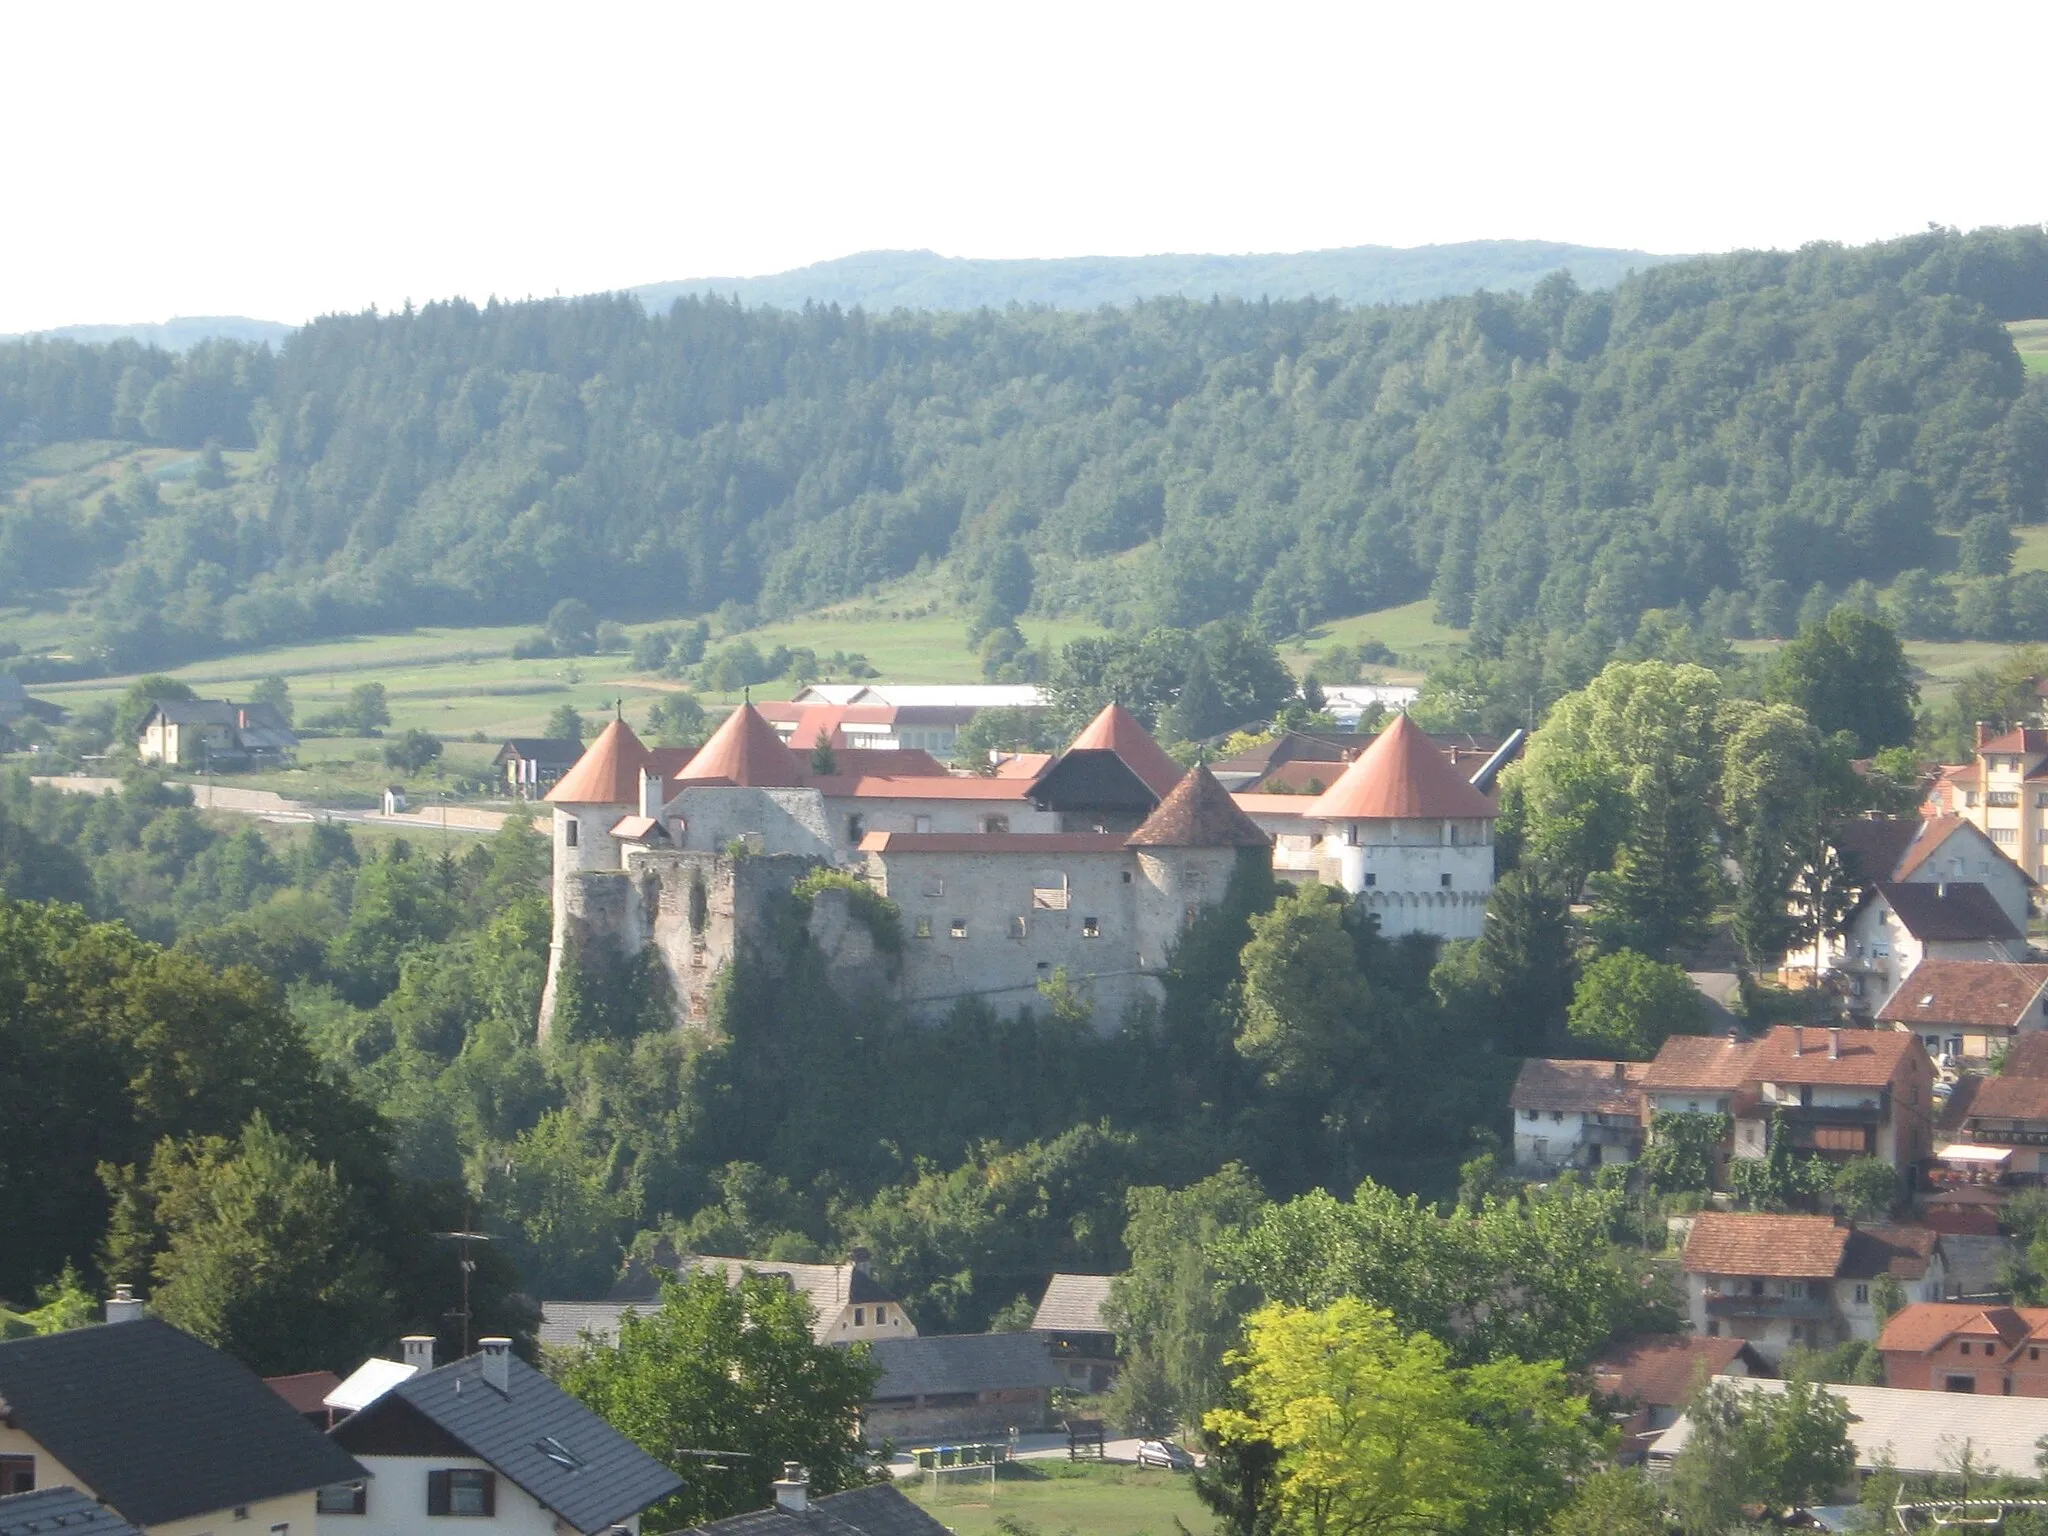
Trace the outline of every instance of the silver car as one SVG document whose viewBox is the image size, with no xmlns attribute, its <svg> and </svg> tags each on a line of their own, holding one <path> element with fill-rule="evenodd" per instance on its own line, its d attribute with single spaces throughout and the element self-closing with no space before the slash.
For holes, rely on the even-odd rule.
<svg viewBox="0 0 2048 1536">
<path fill-rule="evenodd" d="M 1140 1442 L 1136 1451 L 1136 1464 L 1140 1467 L 1154 1467 L 1172 1471 L 1193 1471 L 1196 1465 L 1195 1457 L 1189 1452 L 1173 1442 L 1162 1439 L 1148 1439 Z"/>
</svg>

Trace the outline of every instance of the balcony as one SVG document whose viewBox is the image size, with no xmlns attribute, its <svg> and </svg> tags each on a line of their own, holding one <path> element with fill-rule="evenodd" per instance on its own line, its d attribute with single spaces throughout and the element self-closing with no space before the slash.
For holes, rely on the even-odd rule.
<svg viewBox="0 0 2048 1536">
<path fill-rule="evenodd" d="M 1786 1319 L 1804 1321 L 1823 1321 L 1833 1316 L 1833 1309 L 1830 1300 L 1812 1297 L 1731 1295 L 1709 1293 L 1704 1297 L 1706 1315 L 1711 1318 L 1728 1319 Z"/>
<path fill-rule="evenodd" d="M 1860 1126 L 1875 1129 L 1886 1119 L 1886 1107 L 1875 1101 L 1855 1106 L 1825 1106 L 1794 1104 L 1782 1104 L 1773 1106 L 1790 1126 Z"/>
<path fill-rule="evenodd" d="M 1583 1127 L 1582 1138 L 1585 1143 L 1595 1145 L 1639 1148 L 1643 1144 L 1645 1133 L 1640 1125 L 1622 1125 L 1588 1124 Z"/>
<path fill-rule="evenodd" d="M 2048 1146 L 2048 1128 L 1992 1129 L 1971 1124 L 1966 1127 L 1966 1137 L 1970 1142 L 1997 1145 L 2026 1146 Z"/>
</svg>

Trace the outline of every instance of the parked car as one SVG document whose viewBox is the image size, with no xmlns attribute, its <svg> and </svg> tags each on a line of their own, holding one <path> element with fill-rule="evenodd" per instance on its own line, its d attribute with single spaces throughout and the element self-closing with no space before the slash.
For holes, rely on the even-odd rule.
<svg viewBox="0 0 2048 1536">
<path fill-rule="evenodd" d="M 1196 1465 L 1194 1455 L 1169 1440 L 1151 1439 L 1140 1441 L 1136 1451 L 1136 1462 L 1139 1467 L 1156 1467 L 1171 1471 L 1192 1471 Z"/>
</svg>

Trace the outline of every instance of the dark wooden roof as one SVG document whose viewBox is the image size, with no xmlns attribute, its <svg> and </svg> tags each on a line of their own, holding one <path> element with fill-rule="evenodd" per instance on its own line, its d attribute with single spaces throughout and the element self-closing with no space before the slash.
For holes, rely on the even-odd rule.
<svg viewBox="0 0 2048 1536">
<path fill-rule="evenodd" d="M 1118 753 L 1105 749 L 1078 749 L 1068 751 L 1028 787 L 1028 797 L 1037 808 L 1059 812 L 1098 812 L 1123 815 L 1150 813 L 1160 802 L 1157 795 Z"/>
</svg>

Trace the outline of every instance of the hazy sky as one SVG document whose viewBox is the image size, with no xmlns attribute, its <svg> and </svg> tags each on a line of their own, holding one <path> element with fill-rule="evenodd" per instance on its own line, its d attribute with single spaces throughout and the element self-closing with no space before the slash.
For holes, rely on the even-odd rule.
<svg viewBox="0 0 2048 1536">
<path fill-rule="evenodd" d="M 765 273 L 863 249 L 926 247 L 964 257 L 1267 251 L 1513 236 L 1680 252 L 1882 237 L 1926 225 L 2037 222 L 2048 216 L 2038 69 L 2048 38 L 2048 4 L 1704 4 L 1159 4 L 617 4 L 284 3 L 135 5 L 17 0 L 1 7 L 0 330 L 216 313 L 283 319 L 431 297 L 572 293 L 680 277 Z"/>
</svg>

